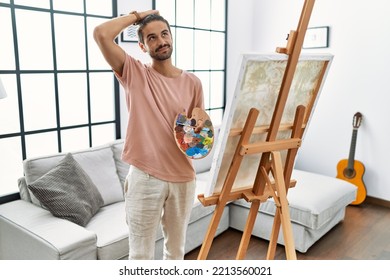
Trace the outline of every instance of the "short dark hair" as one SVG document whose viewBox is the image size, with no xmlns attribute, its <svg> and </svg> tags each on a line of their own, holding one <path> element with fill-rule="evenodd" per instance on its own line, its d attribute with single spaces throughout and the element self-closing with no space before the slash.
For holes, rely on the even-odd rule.
<svg viewBox="0 0 390 280">
<path fill-rule="evenodd" d="M 157 21 L 161 21 L 165 23 L 166 23 L 167 26 L 170 33 L 172 35 L 169 22 L 164 18 L 161 16 L 157 14 L 151 14 L 147 16 L 140 21 L 138 23 L 139 27 L 137 32 L 138 34 L 139 42 L 143 43 L 144 45 L 143 30 L 147 24 L 148 25 L 150 22 Z"/>
</svg>

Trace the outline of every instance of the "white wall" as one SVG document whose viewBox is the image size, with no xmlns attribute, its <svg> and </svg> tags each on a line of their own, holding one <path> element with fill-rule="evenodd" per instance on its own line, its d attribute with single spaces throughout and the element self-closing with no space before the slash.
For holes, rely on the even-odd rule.
<svg viewBox="0 0 390 280">
<path fill-rule="evenodd" d="M 228 0 L 228 4 L 227 45 L 227 69 L 226 73 L 227 89 L 227 97 L 232 96 L 234 93 L 241 63 L 241 54 L 250 52 L 254 52 L 254 43 L 256 26 L 253 24 L 256 15 L 253 11 L 253 7 L 257 0 L 244 0 L 246 5 L 242 5 L 243 1 L 232 0 Z"/>
<path fill-rule="evenodd" d="M 387 108 L 390 104 L 390 86 L 388 82 L 388 63 L 390 59 L 390 33 L 387 29 L 390 25 L 390 1 L 384 0 L 358 1 L 350 0 L 316 0 L 309 26 L 330 26 L 330 47 L 326 49 L 318 49 L 314 52 L 331 53 L 334 57 L 330 70 L 297 160 L 297 168 L 336 177 L 336 167 L 339 160 L 348 157 L 352 132 L 352 119 L 355 112 L 360 111 L 364 117 L 358 135 L 355 159 L 362 161 L 366 168 L 364 178 L 368 195 L 374 197 L 390 201 L 390 174 L 387 170 L 390 153 L 387 146 L 390 141 Z M 228 0 L 227 96 L 232 96 L 236 85 L 241 53 L 254 52 L 265 53 L 274 52 L 276 47 L 285 47 L 288 32 L 296 29 L 304 0 L 248 0 L 244 1 Z M 119 13 L 127 13 L 132 10 L 150 9 L 151 1 L 136 0 L 132 1 L 119 0 Z M 140 52 L 136 44 L 125 43 L 124 47 L 131 52 Z M 126 112 L 122 109 L 122 125 L 126 122 Z"/>
</svg>

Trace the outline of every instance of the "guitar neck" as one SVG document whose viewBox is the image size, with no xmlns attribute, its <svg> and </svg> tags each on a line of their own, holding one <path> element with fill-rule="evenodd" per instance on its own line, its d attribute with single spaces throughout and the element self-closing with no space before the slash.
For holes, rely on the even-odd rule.
<svg viewBox="0 0 390 280">
<path fill-rule="evenodd" d="M 353 131 L 352 136 L 350 149 L 348 161 L 348 169 L 353 170 L 354 168 L 354 164 L 355 154 L 357 138 L 358 128 L 354 128 Z"/>
</svg>

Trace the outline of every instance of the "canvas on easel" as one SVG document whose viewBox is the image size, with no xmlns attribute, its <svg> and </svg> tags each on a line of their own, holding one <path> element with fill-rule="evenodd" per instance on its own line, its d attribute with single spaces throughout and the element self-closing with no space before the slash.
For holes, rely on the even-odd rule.
<svg viewBox="0 0 390 280">
<path fill-rule="evenodd" d="M 234 96 L 230 100 L 225 113 L 218 140 L 215 145 L 215 150 L 208 187 L 205 191 L 205 196 L 209 196 L 220 192 L 230 164 L 249 110 L 254 107 L 258 109 L 260 113 L 255 125 L 257 130 L 251 138 L 251 142 L 265 141 L 265 132 L 271 121 L 287 61 L 287 56 L 283 54 L 243 54 L 242 63 Z M 298 105 L 306 106 L 306 110 L 303 127 L 307 128 L 309 120 L 319 96 L 324 81 L 332 60 L 333 56 L 329 54 L 307 54 L 301 56 L 297 66 L 282 119 L 282 129 L 279 130 L 277 140 L 289 137 L 289 128 L 291 128 Z M 252 187 L 260 159 L 259 155 L 248 155 L 243 160 L 232 189 Z M 285 158 L 285 150 L 282 157 Z"/>
<path fill-rule="evenodd" d="M 275 56 L 245 55 L 235 93 L 225 113 L 220 135 L 216 145 L 215 155 L 211 169 L 212 174 L 210 186 L 206 193 L 197 196 L 204 206 L 215 205 L 215 209 L 197 259 L 206 259 L 226 204 L 230 201 L 244 199 L 251 204 L 236 259 L 244 259 L 261 202 L 262 203 L 272 197 L 276 206 L 276 210 L 266 259 L 274 259 L 279 232 L 282 228 L 287 259 L 296 260 L 296 255 L 287 196 L 288 188 L 295 186 L 291 176 L 298 150 L 301 145 L 304 133 L 321 89 L 332 58 L 331 54 L 309 57 L 301 56 L 301 50 L 310 17 L 314 4 L 314 0 L 305 0 L 297 29 L 290 31 L 286 48 L 277 48 Z"/>
</svg>

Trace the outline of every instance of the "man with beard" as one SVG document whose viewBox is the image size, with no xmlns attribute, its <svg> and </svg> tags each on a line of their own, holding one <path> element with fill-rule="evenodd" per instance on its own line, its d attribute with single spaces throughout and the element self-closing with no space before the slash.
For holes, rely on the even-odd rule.
<svg viewBox="0 0 390 280">
<path fill-rule="evenodd" d="M 195 107 L 204 107 L 202 86 L 200 80 L 193 74 L 175 67 L 172 63 L 173 42 L 169 23 L 155 10 L 140 12 L 132 12 L 128 15 L 112 19 L 96 27 L 94 31 L 94 38 L 106 60 L 112 68 L 116 77 L 124 88 L 129 116 L 125 142 L 121 158 L 131 165 L 124 187 L 126 206 L 126 215 L 129 228 L 129 259 L 153 259 L 157 229 L 160 222 L 164 237 L 164 259 L 183 259 L 186 233 L 195 194 L 195 172 L 191 161 L 178 149 L 173 134 L 173 126 L 176 115 L 184 111 L 190 114 Z M 125 52 L 114 40 L 130 24 L 138 24 L 139 45 L 142 51 L 148 53 L 151 58 L 151 64 L 143 64 Z"/>
</svg>

